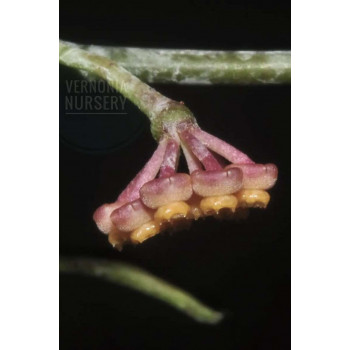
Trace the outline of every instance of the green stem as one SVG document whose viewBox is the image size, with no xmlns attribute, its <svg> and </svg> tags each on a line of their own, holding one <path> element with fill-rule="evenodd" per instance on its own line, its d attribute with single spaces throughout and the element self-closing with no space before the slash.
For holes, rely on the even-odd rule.
<svg viewBox="0 0 350 350">
<path fill-rule="evenodd" d="M 214 51 L 167 49 L 151 49 L 116 47 L 108 47 L 91 45 L 79 46 L 92 53 L 107 57 L 116 62 L 145 82 L 154 83 L 202 84 L 271 84 L 290 83 L 291 75 L 291 51 Z"/>
<path fill-rule="evenodd" d="M 174 101 L 164 96 L 146 84 L 115 62 L 106 57 L 87 52 L 76 45 L 60 41 L 60 50 L 59 55 L 60 63 L 73 68 L 86 71 L 100 78 L 105 79 L 108 83 L 132 102 L 144 113 L 147 115 L 151 122 L 151 129 L 154 137 L 158 140 L 162 134 L 164 126 L 169 120 L 194 120 L 192 113 L 182 103 Z"/>
<path fill-rule="evenodd" d="M 101 278 L 136 290 L 165 302 L 199 322 L 213 324 L 220 322 L 223 318 L 223 314 L 214 310 L 203 304 L 192 296 L 179 288 L 172 285 L 154 276 L 147 272 L 135 267 L 122 263 L 110 262 L 102 260 L 77 258 L 71 259 L 64 258 L 60 260 L 60 272 L 78 273 Z"/>
</svg>

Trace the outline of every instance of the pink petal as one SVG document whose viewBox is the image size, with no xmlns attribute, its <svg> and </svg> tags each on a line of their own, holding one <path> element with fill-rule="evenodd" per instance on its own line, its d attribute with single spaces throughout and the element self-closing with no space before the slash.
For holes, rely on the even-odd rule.
<svg viewBox="0 0 350 350">
<path fill-rule="evenodd" d="M 265 190 L 270 188 L 274 186 L 275 182 L 277 181 L 278 171 L 277 167 L 273 164 L 233 164 L 226 167 L 227 170 L 233 167 L 238 167 L 242 170 L 243 174 L 243 189 L 260 189 Z"/>
<path fill-rule="evenodd" d="M 111 220 L 119 230 L 127 232 L 132 231 L 137 228 L 144 224 L 153 219 L 153 211 L 148 208 L 142 203 L 140 199 L 135 200 L 135 201 L 128 203 L 113 211 L 111 215 Z"/>
<path fill-rule="evenodd" d="M 197 194 L 203 197 L 225 195 L 234 193 L 239 190 L 242 186 L 242 180 L 243 176 L 242 171 L 238 168 L 233 168 L 228 170 L 212 171 L 203 171 L 199 170 L 192 173 L 191 176 L 193 188 L 193 191 Z"/>
<path fill-rule="evenodd" d="M 188 174 L 181 174 L 179 173 L 174 175 L 167 178 L 159 178 L 149 182 L 144 185 L 140 190 L 140 195 L 141 199 L 145 205 L 149 207 L 154 209 L 171 202 L 180 201 L 185 201 L 189 199 L 192 194 L 192 190 L 191 179 Z"/>
</svg>

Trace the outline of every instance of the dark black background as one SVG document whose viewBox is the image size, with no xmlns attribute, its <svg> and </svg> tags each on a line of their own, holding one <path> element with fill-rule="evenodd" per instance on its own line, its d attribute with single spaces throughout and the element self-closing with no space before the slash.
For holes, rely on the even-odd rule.
<svg viewBox="0 0 350 350">
<path fill-rule="evenodd" d="M 129 103 L 126 108 L 128 117 L 138 121 L 138 132 L 127 141 L 118 139 L 110 141 L 112 130 L 129 129 L 123 117 L 96 130 L 93 119 L 81 117 L 73 121 L 65 119 L 62 104 L 65 80 L 78 78 L 75 72 L 61 67 L 60 74 L 61 93 L 60 192 L 60 254 L 64 256 L 87 256 L 126 261 L 142 267 L 190 292 L 209 305 L 226 313 L 225 321 L 216 326 L 201 325 L 160 302 L 133 291 L 91 278 L 62 275 L 60 279 L 60 349 L 290 349 L 290 86 L 187 86 L 159 85 L 155 87 L 171 98 L 184 101 L 195 114 L 202 128 L 220 137 L 246 152 L 258 163 L 273 162 L 279 166 L 279 179 L 271 194 L 271 202 L 267 210 L 253 211 L 247 220 L 239 223 L 209 219 L 195 223 L 189 231 L 160 235 L 136 247 L 127 247 L 121 254 L 111 248 L 105 236 L 99 233 L 92 220 L 92 213 L 97 206 L 105 202 L 112 201 L 143 165 L 156 147 L 147 127 L 147 119 Z M 139 3 L 134 1 L 60 2 L 60 39 L 83 43 L 110 44 L 123 46 L 223 49 L 290 49 L 290 2 L 254 2 L 196 1 L 187 2 Z M 104 131 L 106 143 L 102 148 L 99 141 Z M 68 141 L 67 130 L 73 130 Z"/>
</svg>

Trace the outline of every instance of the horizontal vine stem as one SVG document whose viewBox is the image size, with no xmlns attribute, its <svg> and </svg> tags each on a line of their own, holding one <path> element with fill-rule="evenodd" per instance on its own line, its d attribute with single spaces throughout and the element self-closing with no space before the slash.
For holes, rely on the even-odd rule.
<svg viewBox="0 0 350 350">
<path fill-rule="evenodd" d="M 219 51 L 197 50 L 167 49 L 153 49 L 99 46 L 92 45 L 79 46 L 92 53 L 107 57 L 116 62 L 142 80 L 149 83 L 205 84 L 273 84 L 290 83 L 291 77 L 291 51 Z"/>
<path fill-rule="evenodd" d="M 212 309 L 202 303 L 186 292 L 177 287 L 170 284 L 158 278 L 143 270 L 124 263 L 111 262 L 103 260 L 78 258 L 71 259 L 65 258 L 60 258 L 60 272 L 78 273 L 90 276 L 101 278 L 120 285 L 128 287 L 165 302 L 199 322 L 211 324 L 216 324 L 222 320 L 223 314 Z"/>
</svg>

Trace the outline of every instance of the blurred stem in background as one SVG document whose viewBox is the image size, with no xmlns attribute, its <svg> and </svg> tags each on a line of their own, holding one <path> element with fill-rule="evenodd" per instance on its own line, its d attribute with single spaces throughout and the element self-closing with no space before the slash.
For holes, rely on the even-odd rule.
<svg viewBox="0 0 350 350">
<path fill-rule="evenodd" d="M 143 270 L 124 263 L 93 259 L 77 258 L 60 258 L 60 271 L 67 273 L 77 273 L 105 279 L 113 283 L 128 287 L 165 302 L 180 311 L 197 321 L 202 323 L 215 324 L 222 320 L 223 314 L 214 310 L 203 304 L 195 298 L 181 289 L 170 284 L 162 280 Z"/>
</svg>

